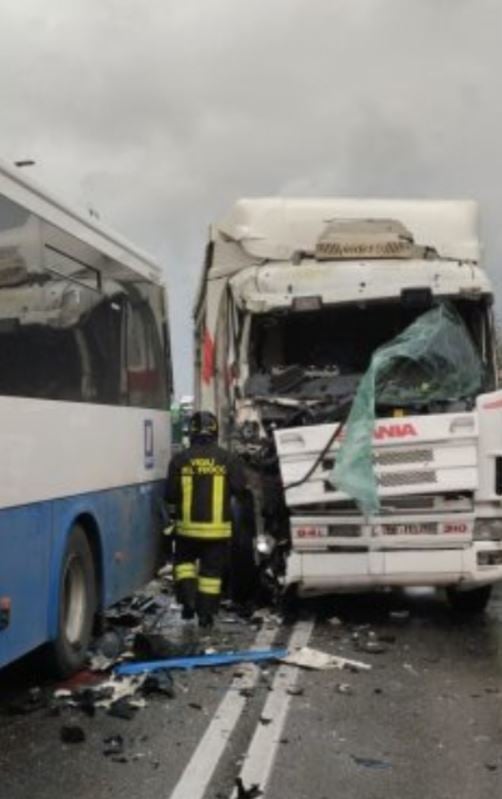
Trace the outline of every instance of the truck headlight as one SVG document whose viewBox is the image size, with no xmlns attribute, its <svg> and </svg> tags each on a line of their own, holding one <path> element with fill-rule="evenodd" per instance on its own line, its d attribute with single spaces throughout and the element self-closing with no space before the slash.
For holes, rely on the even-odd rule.
<svg viewBox="0 0 502 799">
<path fill-rule="evenodd" d="M 475 521 L 473 536 L 474 540 L 495 541 L 502 541 L 502 520 L 496 519 L 479 519 Z"/>
<path fill-rule="evenodd" d="M 273 547 L 273 541 L 270 536 L 259 534 L 256 540 L 256 549 L 259 554 L 263 555 L 267 555 L 271 554 Z"/>
</svg>

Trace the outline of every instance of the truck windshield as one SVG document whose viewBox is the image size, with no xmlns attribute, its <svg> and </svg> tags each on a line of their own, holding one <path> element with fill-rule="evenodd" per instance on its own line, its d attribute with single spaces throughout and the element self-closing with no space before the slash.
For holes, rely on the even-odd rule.
<svg viewBox="0 0 502 799">
<path fill-rule="evenodd" d="M 318 311 L 270 313 L 254 316 L 251 327 L 249 351 L 250 376 L 246 388 L 248 396 L 271 394 L 315 399 L 341 393 L 353 394 L 358 381 L 369 365 L 372 355 L 377 348 L 392 340 L 424 312 L 423 308 L 406 307 L 398 301 L 365 306 L 331 306 Z M 494 385 L 488 304 L 483 298 L 477 301 L 459 300 L 454 305 L 465 325 L 483 364 L 487 391 Z"/>
</svg>

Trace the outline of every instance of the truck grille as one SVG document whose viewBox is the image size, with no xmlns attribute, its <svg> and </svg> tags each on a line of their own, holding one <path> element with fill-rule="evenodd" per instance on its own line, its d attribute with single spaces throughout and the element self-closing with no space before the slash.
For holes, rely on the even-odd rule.
<svg viewBox="0 0 502 799">
<path fill-rule="evenodd" d="M 433 450 L 430 448 L 426 449 L 418 449 L 402 451 L 396 450 L 386 450 L 377 451 L 374 456 L 374 464 L 382 466 L 387 466 L 414 463 L 432 463 L 434 456 Z"/>
<path fill-rule="evenodd" d="M 386 473 L 377 476 L 378 485 L 387 488 L 405 486 L 424 484 L 433 484 L 437 483 L 437 474 L 435 470 L 417 470 L 415 471 Z"/>
</svg>

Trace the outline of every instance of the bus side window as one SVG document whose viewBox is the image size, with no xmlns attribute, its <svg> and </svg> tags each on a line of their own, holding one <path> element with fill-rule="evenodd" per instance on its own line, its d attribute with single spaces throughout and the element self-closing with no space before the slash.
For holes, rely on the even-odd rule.
<svg viewBox="0 0 502 799">
<path fill-rule="evenodd" d="M 121 331 L 125 308 L 121 297 L 105 298 L 92 310 L 82 327 L 83 334 L 89 355 L 92 378 L 95 388 L 95 401 L 99 403 L 116 405 L 125 404 L 125 398 L 121 391 Z"/>
<path fill-rule="evenodd" d="M 127 349 L 126 359 L 128 394 L 130 405 L 148 408 L 164 408 L 164 382 L 162 366 L 159 359 L 160 344 L 152 312 L 147 302 L 142 301 L 128 304 L 127 323 Z"/>
</svg>

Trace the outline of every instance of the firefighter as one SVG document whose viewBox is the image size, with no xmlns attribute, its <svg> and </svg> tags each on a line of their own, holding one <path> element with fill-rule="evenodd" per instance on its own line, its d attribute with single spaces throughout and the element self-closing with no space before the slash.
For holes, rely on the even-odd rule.
<svg viewBox="0 0 502 799">
<path fill-rule="evenodd" d="M 223 574 L 229 557 L 229 546 L 232 533 L 231 508 L 231 496 L 243 496 L 246 490 L 244 471 L 239 461 L 217 444 L 218 428 L 216 417 L 212 413 L 203 411 L 194 413 L 190 422 L 190 446 L 172 459 L 168 473 L 166 497 L 175 518 L 175 545 L 174 576 L 178 599 L 183 607 L 182 617 L 187 621 L 197 616 L 201 627 L 211 628 L 219 604 Z"/>
</svg>

